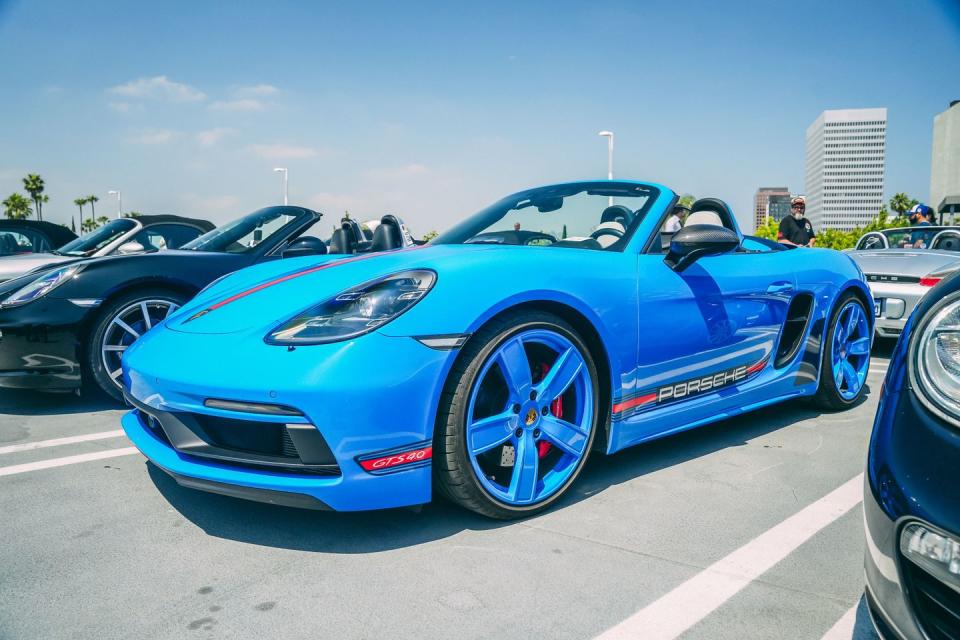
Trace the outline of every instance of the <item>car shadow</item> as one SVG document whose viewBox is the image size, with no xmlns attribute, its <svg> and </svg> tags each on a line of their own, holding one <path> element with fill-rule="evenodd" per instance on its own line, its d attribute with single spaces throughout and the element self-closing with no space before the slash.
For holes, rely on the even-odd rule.
<svg viewBox="0 0 960 640">
<path fill-rule="evenodd" d="M 399 509 L 354 513 L 313 511 L 270 505 L 183 488 L 166 473 L 152 464 L 147 463 L 150 478 L 170 505 L 209 535 L 246 543 L 294 550 L 345 554 L 368 553 L 412 546 L 448 537 L 464 530 L 489 530 L 511 525 L 510 521 L 491 520 L 462 509 L 439 497 L 421 509 Z M 561 509 L 601 493 L 608 488 L 680 463 L 686 462 L 732 447 L 744 446 L 754 437 L 774 432 L 800 421 L 821 415 L 818 410 L 804 400 L 786 403 L 640 445 L 610 456 L 592 455 L 578 482 L 552 509 Z"/>
<path fill-rule="evenodd" d="M 0 414 L 28 416 L 65 415 L 124 409 L 124 404 L 90 393 L 80 396 L 73 392 L 58 393 L 29 390 L 0 389 Z"/>
</svg>

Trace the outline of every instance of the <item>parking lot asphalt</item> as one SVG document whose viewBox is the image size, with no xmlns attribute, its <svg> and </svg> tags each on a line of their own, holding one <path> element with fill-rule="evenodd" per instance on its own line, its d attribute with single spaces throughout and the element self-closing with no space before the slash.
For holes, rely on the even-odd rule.
<svg viewBox="0 0 960 640">
<path fill-rule="evenodd" d="M 874 638 L 862 601 L 863 573 L 862 473 L 874 412 L 892 344 L 880 343 L 874 351 L 866 400 L 848 412 L 827 415 L 798 400 L 603 457 L 595 456 L 569 496 L 547 514 L 517 522 L 493 522 L 438 500 L 422 509 L 349 514 L 303 511 L 248 502 L 184 489 L 130 448 L 118 425 L 122 408 L 73 396 L 1 392 L 0 406 L 0 638 L 248 638 L 252 637 L 415 638 L 729 638 Z"/>
</svg>

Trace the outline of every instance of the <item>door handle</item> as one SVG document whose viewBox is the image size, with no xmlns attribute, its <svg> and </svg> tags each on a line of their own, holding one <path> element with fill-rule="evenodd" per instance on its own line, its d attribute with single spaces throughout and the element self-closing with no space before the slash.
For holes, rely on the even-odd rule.
<svg viewBox="0 0 960 640">
<path fill-rule="evenodd" d="M 772 294 L 780 294 L 789 293 L 793 291 L 794 287 L 792 283 L 785 281 L 782 281 L 771 284 L 767 289 L 767 293 Z"/>
</svg>

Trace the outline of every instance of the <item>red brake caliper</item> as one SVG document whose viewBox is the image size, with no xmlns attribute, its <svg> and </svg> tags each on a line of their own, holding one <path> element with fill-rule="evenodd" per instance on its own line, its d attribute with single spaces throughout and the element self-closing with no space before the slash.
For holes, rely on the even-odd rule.
<svg viewBox="0 0 960 640">
<path fill-rule="evenodd" d="M 550 413 L 558 418 L 562 418 L 563 408 L 563 404 L 562 397 L 557 397 L 551 404 L 550 409 Z M 552 450 L 552 445 L 548 442 L 544 440 L 538 441 L 538 454 L 539 458 L 543 458 Z M 549 366 L 545 364 L 541 364 L 541 378 L 547 374 L 549 370 Z"/>
</svg>

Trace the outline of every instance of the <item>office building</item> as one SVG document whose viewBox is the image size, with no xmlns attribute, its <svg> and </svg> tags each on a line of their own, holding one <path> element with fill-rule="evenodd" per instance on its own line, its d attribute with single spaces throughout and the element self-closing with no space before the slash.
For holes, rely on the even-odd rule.
<svg viewBox="0 0 960 640">
<path fill-rule="evenodd" d="M 785 196 L 789 197 L 789 190 L 785 187 L 760 187 L 755 195 L 755 207 L 754 211 L 755 215 L 754 223 L 756 229 L 764 225 L 766 221 L 769 199 L 773 196 Z"/>
<path fill-rule="evenodd" d="M 790 194 L 774 194 L 768 197 L 767 214 L 767 218 L 771 218 L 778 223 L 791 214 L 791 201 L 794 196 Z"/>
<path fill-rule="evenodd" d="M 928 204 L 943 215 L 944 220 L 950 220 L 960 214 L 960 100 L 953 100 L 947 109 L 934 117 L 931 174 L 930 199 Z"/>
<path fill-rule="evenodd" d="M 806 215 L 816 230 L 831 228 L 846 230 L 865 225 L 875 218 L 883 202 L 887 110 L 883 108 L 826 110 L 806 130 Z"/>
</svg>

